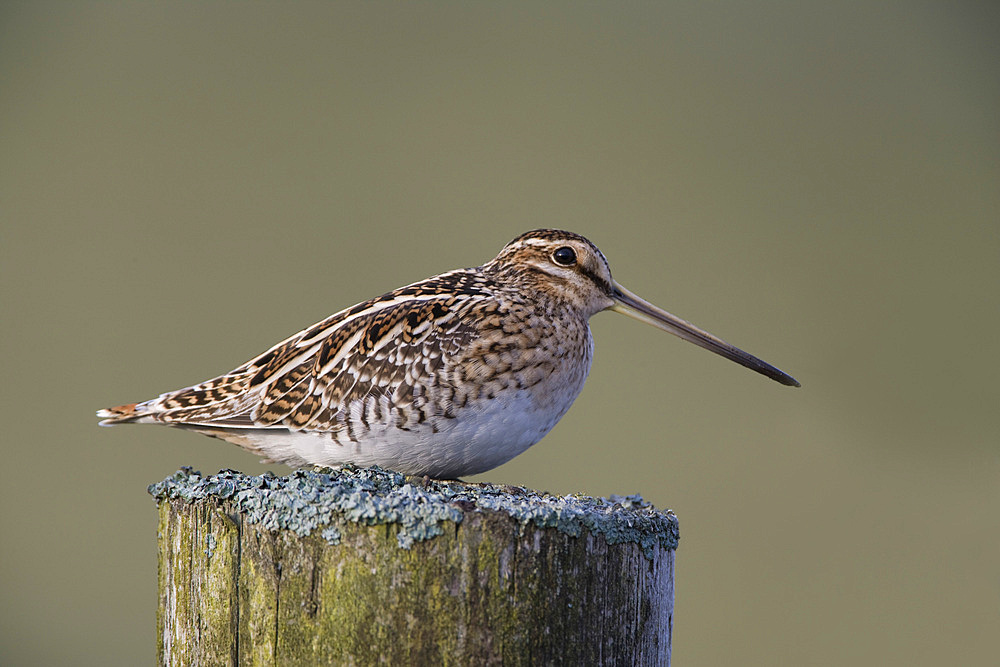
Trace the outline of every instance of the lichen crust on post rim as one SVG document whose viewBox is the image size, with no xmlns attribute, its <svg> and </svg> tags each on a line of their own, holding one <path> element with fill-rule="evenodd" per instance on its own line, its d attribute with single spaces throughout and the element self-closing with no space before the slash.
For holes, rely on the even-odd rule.
<svg viewBox="0 0 1000 667">
<path fill-rule="evenodd" d="M 347 466 L 335 468 L 299 469 L 282 478 L 269 473 L 250 475 L 227 469 L 213 475 L 204 475 L 186 466 L 147 490 L 158 501 L 174 499 L 190 502 L 206 499 L 226 501 L 249 522 L 272 531 L 289 530 L 302 537 L 320 529 L 320 535 L 330 544 L 338 544 L 341 534 L 338 528 L 344 521 L 367 525 L 398 524 L 397 542 L 402 549 L 444 533 L 444 523 L 461 524 L 466 512 L 489 511 L 504 513 L 523 527 L 552 528 L 577 538 L 586 532 L 602 536 L 608 544 L 637 543 L 647 558 L 652 558 L 656 548 L 676 549 L 679 537 L 678 517 L 670 510 L 658 510 L 637 495 L 602 498 L 575 494 L 553 495 L 515 486 L 418 479 L 380 468 Z"/>
</svg>

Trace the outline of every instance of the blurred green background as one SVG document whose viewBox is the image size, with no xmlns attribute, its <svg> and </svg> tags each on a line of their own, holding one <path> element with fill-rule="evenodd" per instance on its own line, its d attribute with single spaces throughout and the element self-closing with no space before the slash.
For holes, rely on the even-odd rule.
<svg viewBox="0 0 1000 667">
<path fill-rule="evenodd" d="M 996 346 L 1000 328 L 1000 27 L 995 2 L 731 2 L 700 3 L 4 3 L 0 8 L 0 264 L 2 272 L 3 454 L 0 482 L 0 659 L 4 665 L 149 664 L 154 659 L 155 507 L 144 488 L 182 466 L 261 472 L 255 457 L 222 442 L 158 427 L 97 428 L 94 409 L 147 398 L 223 373 L 306 325 L 365 298 L 444 270 L 483 263 L 525 229 L 552 225 L 586 234 L 605 252 L 618 280 L 638 294 L 796 375 L 804 388 L 790 390 L 655 329 L 609 313 L 593 318 L 597 356 L 587 387 L 567 417 L 540 445 L 482 478 L 561 493 L 639 493 L 680 516 L 674 644 L 675 665 L 995 664 L 1000 613 L 1000 419 Z"/>
</svg>

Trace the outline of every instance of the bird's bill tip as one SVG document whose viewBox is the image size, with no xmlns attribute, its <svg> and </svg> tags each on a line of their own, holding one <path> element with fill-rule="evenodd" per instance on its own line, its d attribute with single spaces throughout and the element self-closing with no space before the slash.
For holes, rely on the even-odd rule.
<svg viewBox="0 0 1000 667">
<path fill-rule="evenodd" d="M 614 304 L 608 309 L 623 314 L 656 327 L 764 375 L 786 386 L 800 387 L 800 383 L 789 375 L 760 359 L 665 311 L 639 297 L 616 282 L 612 282 Z"/>
</svg>

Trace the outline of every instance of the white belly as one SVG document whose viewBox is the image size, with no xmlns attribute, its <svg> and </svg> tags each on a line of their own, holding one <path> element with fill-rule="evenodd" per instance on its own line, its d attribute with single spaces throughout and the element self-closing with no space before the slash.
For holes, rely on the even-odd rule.
<svg viewBox="0 0 1000 667">
<path fill-rule="evenodd" d="M 483 472 L 506 462 L 524 451 L 547 434 L 569 408 L 578 393 L 578 389 L 564 400 L 541 407 L 531 392 L 523 391 L 464 407 L 454 418 L 435 420 L 404 431 L 393 426 L 375 425 L 357 442 L 338 442 L 328 433 L 268 429 L 241 433 L 250 449 L 266 453 L 272 459 L 294 465 L 331 465 L 350 463 L 362 466 L 374 464 L 403 473 L 446 479 Z"/>
</svg>

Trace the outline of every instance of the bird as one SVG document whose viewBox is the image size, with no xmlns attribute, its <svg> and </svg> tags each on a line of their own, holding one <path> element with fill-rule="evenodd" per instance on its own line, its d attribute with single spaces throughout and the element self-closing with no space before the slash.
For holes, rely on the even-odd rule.
<svg viewBox="0 0 1000 667">
<path fill-rule="evenodd" d="M 588 319 L 605 309 L 631 316 L 744 366 L 786 386 L 801 386 L 792 376 L 638 297 L 613 279 L 606 256 L 586 237 L 563 230 L 539 229 L 521 234 L 505 245 L 495 258 L 477 267 L 449 271 L 394 290 L 338 312 L 280 342 L 226 374 L 149 400 L 97 411 L 101 426 L 128 423 L 164 424 L 222 439 L 261 456 L 263 461 L 293 466 L 377 465 L 403 474 L 450 480 L 485 472 L 512 459 L 543 438 L 568 410 L 584 386 L 595 350 Z"/>
</svg>

